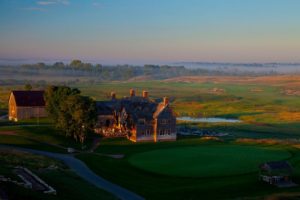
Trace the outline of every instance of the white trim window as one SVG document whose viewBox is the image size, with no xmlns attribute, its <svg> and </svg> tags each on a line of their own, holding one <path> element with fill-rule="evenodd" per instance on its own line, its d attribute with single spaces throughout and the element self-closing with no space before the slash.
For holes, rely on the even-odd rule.
<svg viewBox="0 0 300 200">
<path fill-rule="evenodd" d="M 168 135 L 169 134 L 169 130 L 167 129 L 164 130 L 164 135 Z"/>
</svg>

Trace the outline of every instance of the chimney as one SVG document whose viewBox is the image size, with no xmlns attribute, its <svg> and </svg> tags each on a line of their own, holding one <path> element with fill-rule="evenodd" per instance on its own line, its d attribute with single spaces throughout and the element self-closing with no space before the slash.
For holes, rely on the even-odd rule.
<svg viewBox="0 0 300 200">
<path fill-rule="evenodd" d="M 145 98 L 148 98 L 148 91 L 143 91 L 142 95 L 144 99 Z"/>
<path fill-rule="evenodd" d="M 114 100 L 116 99 L 116 93 L 115 92 L 111 92 L 111 99 Z"/>
<path fill-rule="evenodd" d="M 164 97 L 163 100 L 163 102 L 165 106 L 169 104 L 169 98 L 168 97 Z"/>
<path fill-rule="evenodd" d="M 134 89 L 130 89 L 130 97 L 134 97 L 135 95 L 135 90 Z"/>
</svg>

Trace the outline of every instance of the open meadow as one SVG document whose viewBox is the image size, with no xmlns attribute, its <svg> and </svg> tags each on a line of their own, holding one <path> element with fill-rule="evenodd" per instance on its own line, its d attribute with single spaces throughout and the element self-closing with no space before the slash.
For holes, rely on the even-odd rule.
<svg viewBox="0 0 300 200">
<path fill-rule="evenodd" d="M 300 76 L 234 77 L 222 76 L 204 77 L 184 77 L 155 81 L 139 81 L 115 82 L 91 84 L 83 82 L 69 85 L 80 89 L 83 95 L 89 96 L 96 100 L 106 100 L 110 98 L 110 92 L 114 90 L 119 98 L 129 95 L 129 89 L 134 88 L 139 96 L 146 89 L 152 99 L 159 101 L 165 96 L 170 97 L 172 107 L 177 116 L 204 117 L 216 117 L 242 120 L 240 123 L 211 123 L 178 121 L 178 128 L 197 129 L 227 134 L 221 137 L 179 136 L 177 142 L 149 143 L 133 143 L 123 138 L 115 138 L 101 139 L 100 144 L 93 153 L 87 151 L 76 154 L 76 157 L 83 161 L 97 174 L 148 199 L 265 199 L 273 195 L 294 198 L 298 197 L 299 187 L 280 189 L 258 181 L 259 164 L 269 161 L 289 160 L 294 169 L 293 180 L 300 185 Z M 0 133 L 2 133 L 0 143 L 55 152 L 64 152 L 66 147 L 70 146 L 80 150 L 81 146 L 71 142 L 59 134 L 59 131 L 53 128 L 50 120 L 41 119 L 40 126 L 25 126 L 29 125 L 38 125 L 36 120 L 20 122 L 23 126 L 6 122 L 1 122 Z M 1 87 L 1 103 L 6 102 L 10 90 L 22 88 L 21 84 Z M 1 106 L 3 115 L 8 104 L 2 103 Z M 66 189 L 73 184 L 66 179 Z M 123 155 L 116 158 L 102 155 Z M 104 195 L 101 199 L 112 198 Z M 88 148 L 92 144 L 87 144 Z"/>
</svg>

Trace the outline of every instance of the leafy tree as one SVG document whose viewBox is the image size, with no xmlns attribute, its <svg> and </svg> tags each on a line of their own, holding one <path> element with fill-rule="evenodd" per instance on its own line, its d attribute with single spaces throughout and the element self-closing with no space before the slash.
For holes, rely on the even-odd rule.
<svg viewBox="0 0 300 200">
<path fill-rule="evenodd" d="M 38 63 L 34 66 L 38 69 L 42 69 L 46 67 L 46 64 L 41 62 Z"/>
<path fill-rule="evenodd" d="M 71 68 L 72 67 L 78 68 L 82 66 L 83 64 L 81 60 L 75 59 L 76 60 L 72 60 L 70 64 Z"/>
<path fill-rule="evenodd" d="M 32 90 L 32 85 L 30 84 L 25 84 L 24 88 L 26 88 L 24 89 L 28 91 Z"/>
<path fill-rule="evenodd" d="M 83 143 L 89 133 L 93 131 L 94 126 L 96 122 L 97 116 L 95 102 L 88 97 L 77 95 L 68 96 L 66 100 L 62 102 L 61 107 L 62 113 L 58 119 L 58 125 L 65 130 L 66 135 L 72 137 L 77 141 Z"/>
<path fill-rule="evenodd" d="M 88 133 L 92 132 L 97 118 L 96 107 L 95 103 L 91 98 L 80 95 L 80 91 L 77 89 L 72 89 L 68 87 L 64 86 L 50 86 L 46 89 L 45 94 L 46 108 L 48 112 L 50 117 L 54 120 L 57 128 L 62 129 L 67 137 L 73 137 L 77 141 L 84 142 L 86 138 Z"/>
<path fill-rule="evenodd" d="M 63 62 L 57 62 L 53 64 L 53 67 L 60 68 L 66 67 L 65 66 Z"/>
<path fill-rule="evenodd" d="M 45 91 L 45 96 L 44 96 L 46 104 L 46 109 L 49 114 L 49 115 L 54 121 L 56 124 L 58 121 L 58 117 L 63 114 L 62 113 L 61 106 L 61 102 L 65 101 L 68 96 L 72 95 L 76 95 L 80 94 L 80 91 L 77 89 L 72 89 L 68 87 L 64 86 L 48 86 L 46 90 Z"/>
</svg>

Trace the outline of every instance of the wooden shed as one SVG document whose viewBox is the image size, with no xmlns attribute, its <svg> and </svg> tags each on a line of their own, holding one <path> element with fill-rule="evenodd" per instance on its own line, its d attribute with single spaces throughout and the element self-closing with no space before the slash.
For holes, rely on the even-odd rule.
<svg viewBox="0 0 300 200">
<path fill-rule="evenodd" d="M 260 165 L 260 176 L 259 174 L 260 180 L 261 180 L 270 184 L 273 185 L 280 187 L 289 187 L 296 186 L 296 184 L 292 182 L 291 178 L 292 172 L 293 174 L 293 169 L 289 162 L 287 161 L 275 161 L 271 162 L 267 162 Z"/>
</svg>

